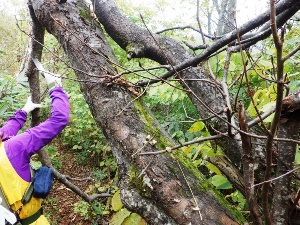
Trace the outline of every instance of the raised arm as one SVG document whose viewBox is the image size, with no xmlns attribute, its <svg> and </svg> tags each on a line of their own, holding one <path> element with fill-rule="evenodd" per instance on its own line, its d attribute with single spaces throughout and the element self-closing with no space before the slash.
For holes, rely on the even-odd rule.
<svg viewBox="0 0 300 225">
<path fill-rule="evenodd" d="M 18 132 L 23 126 L 26 121 L 28 113 L 35 109 L 36 108 L 40 108 L 41 106 L 41 104 L 36 104 L 32 102 L 31 97 L 28 97 L 27 101 L 25 105 L 21 110 L 17 110 L 13 117 L 12 117 L 6 121 L 5 125 L 0 129 L 0 134 L 2 141 L 6 141 L 6 140 L 11 138 L 16 135 L 17 135 Z"/>
<path fill-rule="evenodd" d="M 69 120 L 70 107 L 68 97 L 61 87 L 61 82 L 60 77 L 51 77 L 47 79 L 47 76 L 52 76 L 45 73 L 46 81 L 50 90 L 49 96 L 52 100 L 51 105 L 52 107 L 51 112 L 51 116 L 47 120 L 35 127 L 31 128 L 27 130 L 23 133 L 11 138 L 4 143 L 4 147 L 8 158 L 16 171 L 24 180 L 29 181 L 30 179 L 30 172 L 29 167 L 30 157 L 34 154 L 40 149 L 46 145 L 57 135 L 62 131 L 67 124 Z"/>
<path fill-rule="evenodd" d="M 61 87 L 57 87 L 50 91 L 50 96 L 52 99 L 52 104 L 51 117 L 42 123 L 35 127 L 31 128 L 27 130 L 23 133 L 16 136 L 8 140 L 4 144 L 5 149 L 8 157 L 11 163 L 20 176 L 26 180 L 30 178 L 30 174 L 27 173 L 28 168 L 28 164 L 30 161 L 30 157 L 34 154 L 40 149 L 46 145 L 57 135 L 62 131 L 67 124 L 69 119 L 69 114 L 70 110 L 68 98 Z"/>
<path fill-rule="evenodd" d="M 3 127 L 0 130 L 0 131 L 2 135 L 2 141 L 4 141 L 16 135 L 17 135 L 18 132 L 23 126 L 26 121 L 27 117 L 27 113 L 25 111 L 21 110 L 17 110 L 13 117 L 7 120 Z"/>
</svg>

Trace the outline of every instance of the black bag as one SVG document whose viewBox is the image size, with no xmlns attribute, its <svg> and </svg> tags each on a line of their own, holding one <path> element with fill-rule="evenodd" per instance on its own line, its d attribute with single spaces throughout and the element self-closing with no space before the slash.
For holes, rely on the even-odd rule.
<svg viewBox="0 0 300 225">
<path fill-rule="evenodd" d="M 46 166 L 42 166 L 36 170 L 34 174 L 33 185 L 33 196 L 37 198 L 46 198 L 50 192 L 53 182 L 53 172 L 51 168 Z"/>
</svg>

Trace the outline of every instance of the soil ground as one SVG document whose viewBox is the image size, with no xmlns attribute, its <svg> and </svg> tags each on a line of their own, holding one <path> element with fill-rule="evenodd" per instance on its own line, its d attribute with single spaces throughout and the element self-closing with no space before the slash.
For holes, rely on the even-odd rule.
<svg viewBox="0 0 300 225">
<path fill-rule="evenodd" d="M 76 225 L 109 224 L 106 222 L 107 218 L 100 218 L 98 223 L 93 223 L 79 214 L 74 212 L 74 204 L 82 200 L 79 196 L 69 189 L 66 186 L 55 180 L 51 192 L 48 197 L 44 200 L 43 205 L 44 213 L 48 220 L 51 225 Z M 96 182 L 91 178 L 91 171 L 88 170 L 90 167 L 85 164 L 83 165 L 77 163 L 75 154 L 71 152 L 67 152 L 60 155 L 60 159 L 62 163 L 62 167 L 58 171 L 64 175 L 65 175 L 75 179 L 70 181 L 84 191 L 88 190 L 89 186 Z"/>
</svg>

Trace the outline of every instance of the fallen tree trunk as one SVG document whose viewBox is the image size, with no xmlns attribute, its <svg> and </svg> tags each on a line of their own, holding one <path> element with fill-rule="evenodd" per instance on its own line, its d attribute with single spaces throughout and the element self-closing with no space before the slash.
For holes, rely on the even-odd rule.
<svg viewBox="0 0 300 225">
<path fill-rule="evenodd" d="M 139 156 L 137 151 L 155 151 L 169 147 L 174 144 L 172 140 L 162 129 L 156 120 L 144 105 L 140 96 L 135 96 L 136 92 L 126 88 L 126 81 L 111 79 L 115 73 L 116 61 L 109 45 L 100 28 L 94 25 L 84 2 L 73 0 L 61 5 L 54 0 L 46 1 L 34 0 L 32 4 L 35 14 L 39 21 L 62 45 L 79 80 L 85 98 L 96 122 L 103 132 L 109 142 L 118 165 L 121 195 L 125 206 L 132 211 L 137 212 L 146 219 L 149 224 L 229 224 L 239 224 L 245 221 L 238 211 L 230 207 L 190 162 L 180 151 L 156 156 Z M 151 144 L 149 140 L 157 140 L 155 144 Z"/>
</svg>

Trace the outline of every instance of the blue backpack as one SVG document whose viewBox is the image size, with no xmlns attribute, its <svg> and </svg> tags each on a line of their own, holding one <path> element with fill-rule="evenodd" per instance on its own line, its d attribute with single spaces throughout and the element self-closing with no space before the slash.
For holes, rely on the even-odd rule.
<svg viewBox="0 0 300 225">
<path fill-rule="evenodd" d="M 51 168 L 47 166 L 42 166 L 35 171 L 33 178 L 33 196 L 37 198 L 46 198 L 50 192 L 53 182 L 53 172 Z"/>
</svg>

